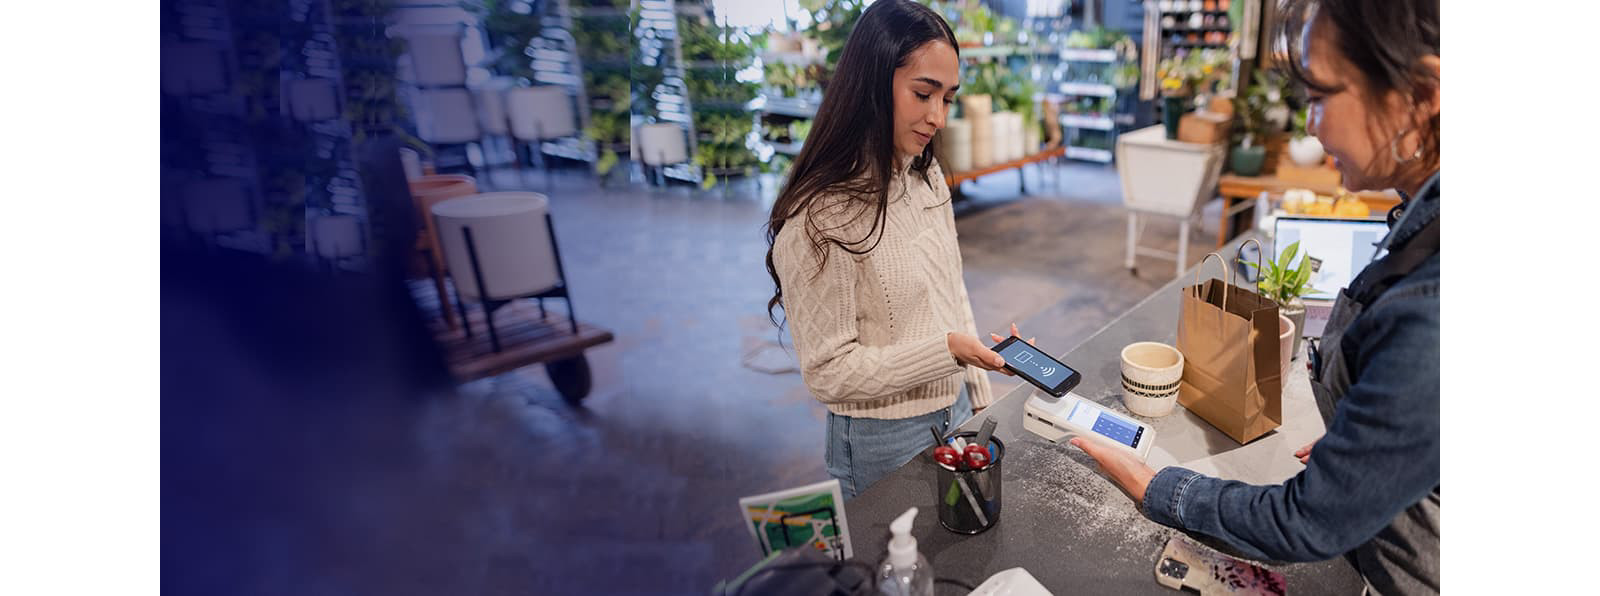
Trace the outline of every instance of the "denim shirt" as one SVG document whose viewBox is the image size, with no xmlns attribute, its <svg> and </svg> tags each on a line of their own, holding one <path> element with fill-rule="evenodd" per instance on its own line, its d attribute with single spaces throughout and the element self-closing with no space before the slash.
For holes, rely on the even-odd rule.
<svg viewBox="0 0 1600 596">
<path fill-rule="evenodd" d="M 1179 467 L 1165 467 L 1150 481 L 1143 502 L 1144 515 L 1159 523 L 1211 536 L 1252 558 L 1296 562 L 1329 559 L 1367 544 L 1415 505 L 1420 506 L 1440 484 L 1440 341 L 1439 254 L 1434 256 L 1392 286 L 1349 324 L 1341 341 L 1353 381 L 1340 400 L 1325 435 L 1317 441 L 1304 471 L 1276 486 L 1259 486 L 1211 477 Z M 1383 246 L 1401 246 L 1439 215 L 1438 177 L 1436 173 L 1416 199 L 1408 199 Z"/>
</svg>

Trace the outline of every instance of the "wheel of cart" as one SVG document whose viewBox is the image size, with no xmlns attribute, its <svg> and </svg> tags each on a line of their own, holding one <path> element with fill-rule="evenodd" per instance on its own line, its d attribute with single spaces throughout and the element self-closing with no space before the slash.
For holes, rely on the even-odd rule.
<svg viewBox="0 0 1600 596">
<path fill-rule="evenodd" d="M 440 328 L 437 333 L 453 372 L 461 382 L 497 375 L 542 362 L 560 395 L 571 403 L 581 401 L 592 389 L 593 381 L 585 350 L 614 340 L 611 332 L 576 320 L 545 196 L 528 192 L 496 192 L 440 202 L 431 209 L 454 285 L 461 324 L 459 329 Z M 563 301 L 566 313 L 550 312 L 546 301 Z M 424 304 L 444 305 L 449 302 L 423 300 Z M 414 293 L 423 294 L 428 288 L 413 287 Z"/>
</svg>

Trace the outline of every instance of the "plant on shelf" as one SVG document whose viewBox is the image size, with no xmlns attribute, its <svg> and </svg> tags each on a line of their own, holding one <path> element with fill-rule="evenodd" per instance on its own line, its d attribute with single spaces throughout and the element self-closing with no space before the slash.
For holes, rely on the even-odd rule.
<svg viewBox="0 0 1600 596">
<path fill-rule="evenodd" d="M 1182 52 L 1163 60 L 1158 64 L 1157 75 L 1163 97 L 1163 121 L 1168 139 L 1177 139 L 1179 118 L 1194 105 L 1194 95 L 1212 93 L 1217 82 L 1227 77 L 1229 73 L 1227 51 L 1214 49 Z"/>
<path fill-rule="evenodd" d="M 816 74 L 821 67 L 817 65 L 794 65 L 777 62 L 764 64 L 764 79 L 769 88 L 779 97 L 796 97 L 808 94 L 816 88 Z"/>
<path fill-rule="evenodd" d="M 526 82 L 534 81 L 535 73 L 527 49 L 542 34 L 542 24 L 538 9 L 542 7 L 542 3 L 525 0 L 467 0 L 461 3 L 461 7 L 477 16 L 482 24 L 492 53 L 487 67 L 497 75 L 513 77 Z"/>
<path fill-rule="evenodd" d="M 1131 44 L 1131 39 L 1125 32 L 1109 29 L 1101 25 L 1097 25 L 1088 29 L 1075 31 L 1070 34 L 1065 43 L 1067 48 L 1100 49 L 1113 48 L 1124 42 Z"/>
<path fill-rule="evenodd" d="M 696 146 L 694 163 L 699 166 L 702 185 L 707 188 L 716 184 L 719 176 L 735 173 L 756 163 L 756 156 L 747 145 L 756 121 L 746 106 L 760 93 L 760 81 L 743 80 L 742 71 L 753 63 L 758 48 L 765 46 L 767 36 L 734 27 L 717 27 L 707 17 L 680 15 L 677 21 L 682 53 L 687 64 L 686 87 L 693 112 L 693 129 Z"/>
<path fill-rule="evenodd" d="M 1236 145 L 1231 151 L 1229 163 L 1235 173 L 1245 176 L 1260 175 L 1266 155 L 1266 144 L 1272 136 L 1283 131 L 1283 126 L 1274 119 L 1275 113 L 1288 111 L 1280 80 L 1258 70 L 1255 74 L 1254 83 L 1247 89 L 1242 103 L 1235 100 L 1235 131 Z"/>
<path fill-rule="evenodd" d="M 817 40 L 825 55 L 824 67 L 820 69 L 818 79 L 820 84 L 825 87 L 826 83 L 832 72 L 832 65 L 837 64 L 845 43 L 866 6 L 865 0 L 799 0 L 800 6 L 810 14 L 812 23 L 805 31 L 806 36 Z"/>
<path fill-rule="evenodd" d="M 1301 260 L 1298 267 L 1290 269 L 1299 251 L 1299 242 L 1294 242 L 1285 249 L 1275 262 L 1269 259 L 1260 264 L 1244 259 L 1238 261 L 1257 271 L 1258 287 L 1261 295 L 1274 301 L 1279 307 L 1280 313 L 1292 320 L 1297 330 L 1304 330 L 1305 305 L 1301 297 L 1321 291 L 1309 285 L 1310 278 L 1320 262 L 1307 252 Z M 1298 350 L 1299 340 L 1297 336 L 1294 350 Z"/>
</svg>

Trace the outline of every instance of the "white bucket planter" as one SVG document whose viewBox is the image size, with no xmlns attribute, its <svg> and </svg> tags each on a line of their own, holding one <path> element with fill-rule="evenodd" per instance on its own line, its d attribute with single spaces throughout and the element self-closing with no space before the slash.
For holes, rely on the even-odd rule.
<svg viewBox="0 0 1600 596">
<path fill-rule="evenodd" d="M 1155 342 L 1138 342 L 1125 347 L 1121 353 L 1124 402 L 1130 411 L 1141 416 L 1158 417 L 1170 414 L 1175 407 L 1183 373 L 1184 357 L 1176 348 L 1166 344 Z"/>
<path fill-rule="evenodd" d="M 457 292 L 466 298 L 478 301 L 511 299 L 550 290 L 560 282 L 560 276 L 546 219 L 548 200 L 544 195 L 530 192 L 492 192 L 443 201 L 431 207 L 448 267 L 456 281 Z M 480 293 L 472 259 L 462 229 L 471 228 L 477 263 L 476 271 L 481 274 L 484 291 Z"/>
<path fill-rule="evenodd" d="M 971 160 L 973 168 L 981 168 L 989 166 L 994 162 L 995 142 L 995 120 L 992 113 L 992 101 L 989 95 L 962 96 L 963 116 L 971 124 Z"/>
<path fill-rule="evenodd" d="M 963 119 L 950 119 L 945 128 L 937 137 L 939 144 L 938 152 L 941 157 L 941 166 L 946 174 L 973 170 L 972 147 L 972 128 L 970 123 Z"/>
</svg>

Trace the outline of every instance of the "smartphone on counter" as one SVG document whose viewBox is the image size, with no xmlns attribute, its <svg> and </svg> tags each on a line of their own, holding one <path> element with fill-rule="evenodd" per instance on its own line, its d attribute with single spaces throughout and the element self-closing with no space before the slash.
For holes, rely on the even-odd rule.
<svg viewBox="0 0 1600 596">
<path fill-rule="evenodd" d="M 1156 578 L 1159 584 L 1180 591 L 1198 593 L 1204 596 L 1227 596 L 1240 595 L 1263 596 L 1281 596 L 1286 594 L 1287 583 L 1283 575 L 1252 563 L 1210 551 L 1179 537 L 1173 537 L 1168 541 L 1157 563 Z"/>
<path fill-rule="evenodd" d="M 1035 386 L 1055 397 L 1061 397 L 1078 385 L 1082 378 L 1080 373 L 1018 337 L 1012 336 L 991 348 L 1005 359 L 1005 368 Z"/>
</svg>

